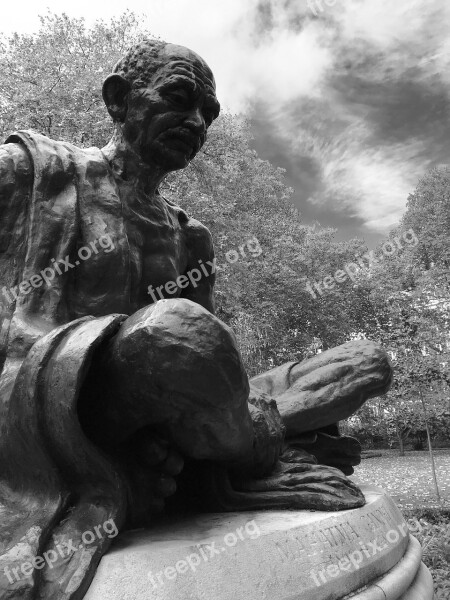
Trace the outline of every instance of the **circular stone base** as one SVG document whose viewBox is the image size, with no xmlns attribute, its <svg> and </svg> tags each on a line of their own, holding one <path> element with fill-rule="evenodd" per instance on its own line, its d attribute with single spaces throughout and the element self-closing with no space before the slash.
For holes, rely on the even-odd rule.
<svg viewBox="0 0 450 600">
<path fill-rule="evenodd" d="M 119 536 L 109 553 L 103 557 L 85 600 L 183 600 L 187 598 L 207 600 L 251 600 L 272 599 L 330 600 L 351 598 L 355 600 L 433 600 L 433 585 L 429 571 L 421 562 L 421 549 L 394 503 L 381 489 L 363 486 L 367 504 L 362 508 L 334 513 L 309 511 L 265 511 L 201 515 L 161 525 L 150 529 L 127 532 Z"/>
</svg>

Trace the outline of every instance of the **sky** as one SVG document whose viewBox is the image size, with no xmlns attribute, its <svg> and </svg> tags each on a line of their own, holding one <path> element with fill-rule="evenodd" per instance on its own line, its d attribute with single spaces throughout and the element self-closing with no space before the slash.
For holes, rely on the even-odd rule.
<svg viewBox="0 0 450 600">
<path fill-rule="evenodd" d="M 363 238 L 371 245 L 383 238 L 402 216 L 408 196 L 428 169 L 447 163 L 450 146 L 449 93 L 450 75 L 450 3 L 446 0 L 225 0 L 127 0 L 126 4 L 113 0 L 97 3 L 85 0 L 23 0 L 16 3 L 9 2 L 2 10 L 0 32 L 29 32 L 39 29 L 38 15 L 50 11 L 85 18 L 88 24 L 96 19 L 117 16 L 126 8 L 144 15 L 149 30 L 167 41 L 188 46 L 204 57 L 215 74 L 219 100 L 228 111 L 247 114 L 252 124 L 253 144 L 260 156 L 285 169 L 287 181 L 294 189 L 294 200 L 307 223 L 318 222 L 338 229 L 338 239 Z"/>
</svg>

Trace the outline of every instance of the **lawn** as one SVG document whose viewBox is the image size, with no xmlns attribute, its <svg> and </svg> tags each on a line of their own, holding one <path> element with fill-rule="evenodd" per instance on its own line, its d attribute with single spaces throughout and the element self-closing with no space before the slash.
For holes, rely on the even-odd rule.
<svg viewBox="0 0 450 600">
<path fill-rule="evenodd" d="M 437 502 L 428 452 L 407 451 L 404 457 L 400 457 L 397 451 L 382 451 L 382 457 L 364 459 L 359 466 L 355 468 L 355 479 L 383 487 L 402 509 L 425 508 L 442 506 L 450 509 L 450 450 L 438 450 L 435 455 L 435 460 L 439 487 L 442 499 L 442 503 Z"/>
<path fill-rule="evenodd" d="M 363 460 L 355 470 L 354 480 L 375 484 L 385 489 L 391 496 L 402 510 L 407 520 L 413 520 L 412 525 L 417 532 L 417 519 L 422 527 L 415 535 L 423 546 L 423 560 L 431 571 L 435 585 L 435 600 L 450 600 L 450 450 L 438 450 L 435 456 L 437 475 L 441 497 L 440 503 L 436 497 L 430 463 L 430 458 L 427 452 L 406 452 L 405 457 L 400 457 L 397 451 L 382 451 L 382 456 Z"/>
</svg>

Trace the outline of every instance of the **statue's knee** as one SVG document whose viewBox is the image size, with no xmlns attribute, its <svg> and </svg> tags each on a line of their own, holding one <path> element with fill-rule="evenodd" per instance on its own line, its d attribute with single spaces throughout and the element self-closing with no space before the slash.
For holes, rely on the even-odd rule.
<svg viewBox="0 0 450 600">
<path fill-rule="evenodd" d="M 194 458 L 228 458 L 251 448 L 252 426 L 247 406 L 248 381 L 232 331 L 211 313 L 196 303 L 183 299 L 161 301 L 137 312 L 125 321 L 109 347 L 108 368 L 113 388 L 120 391 L 124 419 L 121 430 L 128 433 L 139 424 L 165 428 L 181 450 Z"/>
</svg>

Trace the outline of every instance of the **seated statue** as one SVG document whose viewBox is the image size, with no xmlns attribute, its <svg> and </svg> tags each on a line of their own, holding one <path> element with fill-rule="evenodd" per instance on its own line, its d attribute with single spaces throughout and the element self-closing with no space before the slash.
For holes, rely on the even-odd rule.
<svg viewBox="0 0 450 600">
<path fill-rule="evenodd" d="M 391 382 L 391 367 L 386 354 L 375 344 L 365 340 L 348 343 L 304 361 L 288 363 L 248 380 L 232 331 L 214 315 L 215 256 L 210 231 L 181 208 L 164 199 L 157 188 L 169 172 L 186 167 L 204 145 L 208 128 L 219 113 L 212 71 L 198 55 L 184 47 L 146 39 L 128 52 L 104 83 L 103 97 L 115 129 L 107 147 L 83 149 L 28 131 L 15 132 L 0 148 L 0 267 L 2 308 L 0 318 L 0 598 L 79 599 L 85 594 L 100 559 L 112 541 L 99 533 L 101 524 L 112 521 L 118 529 L 151 526 L 162 512 L 280 508 L 340 510 L 364 505 L 364 495 L 347 476 L 361 457 L 358 441 L 339 435 L 337 422 L 350 416 L 370 397 L 386 392 Z"/>
</svg>

